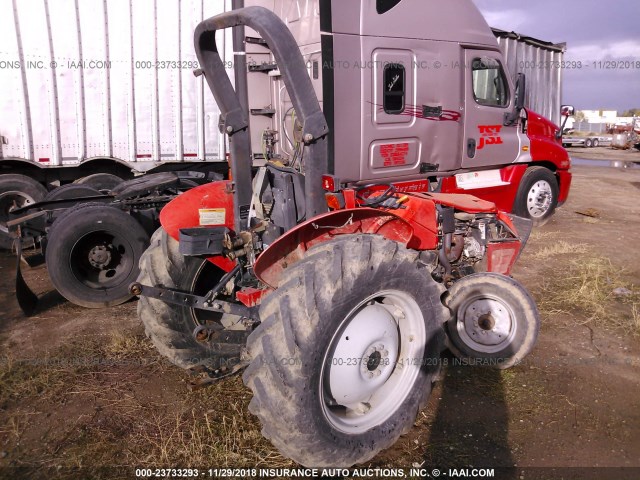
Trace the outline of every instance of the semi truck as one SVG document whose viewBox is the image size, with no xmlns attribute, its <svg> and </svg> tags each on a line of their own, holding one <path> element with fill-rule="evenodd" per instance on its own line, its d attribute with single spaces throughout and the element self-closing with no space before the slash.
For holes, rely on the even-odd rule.
<svg viewBox="0 0 640 480">
<path fill-rule="evenodd" d="M 263 434 L 287 457 L 307 467 L 347 467 L 368 461 L 411 429 L 420 408 L 427 404 L 445 343 L 459 359 L 496 368 L 514 367 L 534 348 L 540 323 L 534 300 L 510 274 L 535 221 L 543 219 L 568 193 L 571 178 L 569 157 L 561 144 L 561 128 L 525 106 L 527 88 L 526 73 L 512 80 L 495 36 L 471 0 L 255 0 L 237 1 L 233 10 L 205 20 L 194 31 L 194 45 L 203 76 L 221 111 L 219 128 L 229 140 L 231 179 L 208 183 L 178 196 L 160 211 L 160 224 L 140 262 L 141 274 L 129 291 L 139 296 L 138 315 L 158 351 L 176 365 L 194 373 L 202 385 L 242 371 L 244 383 L 254 394 L 248 409 L 261 421 Z M 234 29 L 234 85 L 221 58 L 220 32 Z"/>
<path fill-rule="evenodd" d="M 0 248 L 11 244 L 6 225 L 9 210 L 39 202 L 52 188 L 75 181 L 98 189 L 110 189 L 120 181 L 142 173 L 182 170 L 224 173 L 228 170 L 225 140 L 217 128 L 219 109 L 213 98 L 205 93 L 204 78 L 192 74 L 200 68 L 189 36 L 199 21 L 231 9 L 231 0 L 204 2 L 197 0 L 138 1 L 68 0 L 0 0 L 0 84 L 4 88 L 0 100 Z M 514 82 L 520 72 L 528 76 L 525 105 L 557 123 L 560 118 L 561 69 L 553 67 L 562 60 L 566 45 L 547 42 L 494 28 L 504 59 L 500 72 Z M 250 34 L 245 39 L 249 69 L 253 69 L 249 80 L 252 97 L 251 120 L 255 166 L 264 164 L 262 133 L 290 128 L 291 117 L 281 110 L 277 100 L 278 77 L 262 65 L 272 62 L 267 49 Z M 511 211 L 523 169 L 515 167 L 507 170 L 484 172 L 445 181 L 442 188 L 470 191 L 493 200 L 505 197 L 504 207 Z M 550 182 L 546 193 L 554 197 L 533 213 L 543 219 L 567 197 L 568 181 L 564 172 L 569 165 L 522 154 L 519 162 L 536 161 L 554 175 L 557 186 Z M 295 0 L 278 7 L 289 25 L 302 25 L 317 4 L 304 0 Z M 233 75 L 232 33 L 221 33 L 220 48 L 229 75 Z M 304 50 L 315 85 L 319 86 L 321 71 L 316 65 L 320 56 L 319 44 L 313 40 L 316 50 Z M 466 171 L 479 170 L 490 149 L 478 148 L 476 157 L 463 166 Z M 417 66 L 436 68 L 437 54 Z M 297 142 L 288 142 L 283 148 L 291 156 Z M 457 66 L 448 61 L 440 72 L 452 72 Z M 500 139 L 486 131 L 488 142 Z M 428 122 L 434 122 L 434 113 L 426 112 Z M 414 156 L 416 144 L 406 147 Z M 421 121 L 406 117 L 408 123 Z"/>
</svg>

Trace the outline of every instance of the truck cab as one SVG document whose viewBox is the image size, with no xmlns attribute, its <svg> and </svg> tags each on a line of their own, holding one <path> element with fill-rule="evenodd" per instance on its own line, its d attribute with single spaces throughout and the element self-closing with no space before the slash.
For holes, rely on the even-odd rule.
<svg viewBox="0 0 640 480">
<path fill-rule="evenodd" d="M 497 40 L 481 14 L 470 0 L 443 3 L 432 0 L 357 0 L 348 2 L 333 0 L 248 0 L 245 4 L 265 6 L 278 14 L 291 30 L 307 63 L 308 71 L 330 127 L 329 170 L 341 183 L 384 183 L 392 180 L 407 189 L 434 189 L 447 193 L 469 193 L 494 202 L 501 208 L 543 223 L 567 197 L 571 181 L 570 160 L 558 136 L 559 126 L 525 107 L 525 78 L 513 80 L 507 69 Z M 252 113 L 251 128 L 255 158 L 280 160 L 284 163 L 298 161 L 296 132 L 301 130 L 267 46 L 256 41 L 246 44 L 249 67 L 249 105 Z"/>
</svg>

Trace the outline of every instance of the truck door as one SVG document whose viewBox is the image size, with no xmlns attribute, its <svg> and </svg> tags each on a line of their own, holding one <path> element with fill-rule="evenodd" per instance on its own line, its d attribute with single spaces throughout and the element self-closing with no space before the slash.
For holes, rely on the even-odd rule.
<svg viewBox="0 0 640 480">
<path fill-rule="evenodd" d="M 517 125 L 507 127 L 503 125 L 505 114 L 512 111 L 514 104 L 513 88 L 503 66 L 500 53 L 491 51 L 465 49 L 465 65 L 461 70 L 464 76 L 465 100 L 464 131 L 462 150 L 462 168 L 471 168 L 509 164 L 515 161 L 519 153 L 519 140 L 517 134 Z"/>
</svg>

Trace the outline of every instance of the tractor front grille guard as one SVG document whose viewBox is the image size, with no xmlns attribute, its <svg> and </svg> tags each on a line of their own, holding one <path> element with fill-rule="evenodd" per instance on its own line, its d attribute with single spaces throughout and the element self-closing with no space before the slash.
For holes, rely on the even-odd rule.
<svg viewBox="0 0 640 480">
<path fill-rule="evenodd" d="M 229 78 L 218 50 L 215 36 L 217 31 L 238 26 L 247 26 L 257 31 L 266 42 L 274 57 L 297 115 L 303 126 L 303 138 L 308 150 L 305 165 L 305 186 L 307 219 L 326 211 L 327 207 L 321 185 L 321 178 L 328 170 L 328 126 L 311 82 L 301 53 L 291 32 L 277 15 L 262 7 L 248 7 L 221 14 L 201 22 L 195 30 L 195 48 L 201 69 L 220 109 L 223 128 L 229 136 L 232 176 L 235 183 L 234 196 L 235 231 L 239 232 L 246 229 L 249 225 L 243 224 L 251 202 L 252 194 L 252 154 L 249 130 L 248 111 L 242 107 L 242 103 Z M 245 70 L 241 75 L 248 75 Z"/>
</svg>

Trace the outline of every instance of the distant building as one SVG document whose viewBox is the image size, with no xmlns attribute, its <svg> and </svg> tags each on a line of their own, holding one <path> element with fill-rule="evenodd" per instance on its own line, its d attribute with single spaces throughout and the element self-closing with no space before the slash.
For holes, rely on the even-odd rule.
<svg viewBox="0 0 640 480">
<path fill-rule="evenodd" d="M 632 124 L 633 117 L 619 117 L 616 110 L 583 110 L 579 111 L 584 115 L 584 120 L 578 123 L 574 118 L 570 118 L 565 128 L 574 129 L 580 131 L 595 132 L 602 133 L 613 130 L 613 128 Z"/>
<path fill-rule="evenodd" d="M 585 120 L 589 123 L 606 123 L 604 124 L 616 123 L 618 117 L 617 115 L 617 111 L 597 110 L 580 110 L 585 116 Z"/>
</svg>

